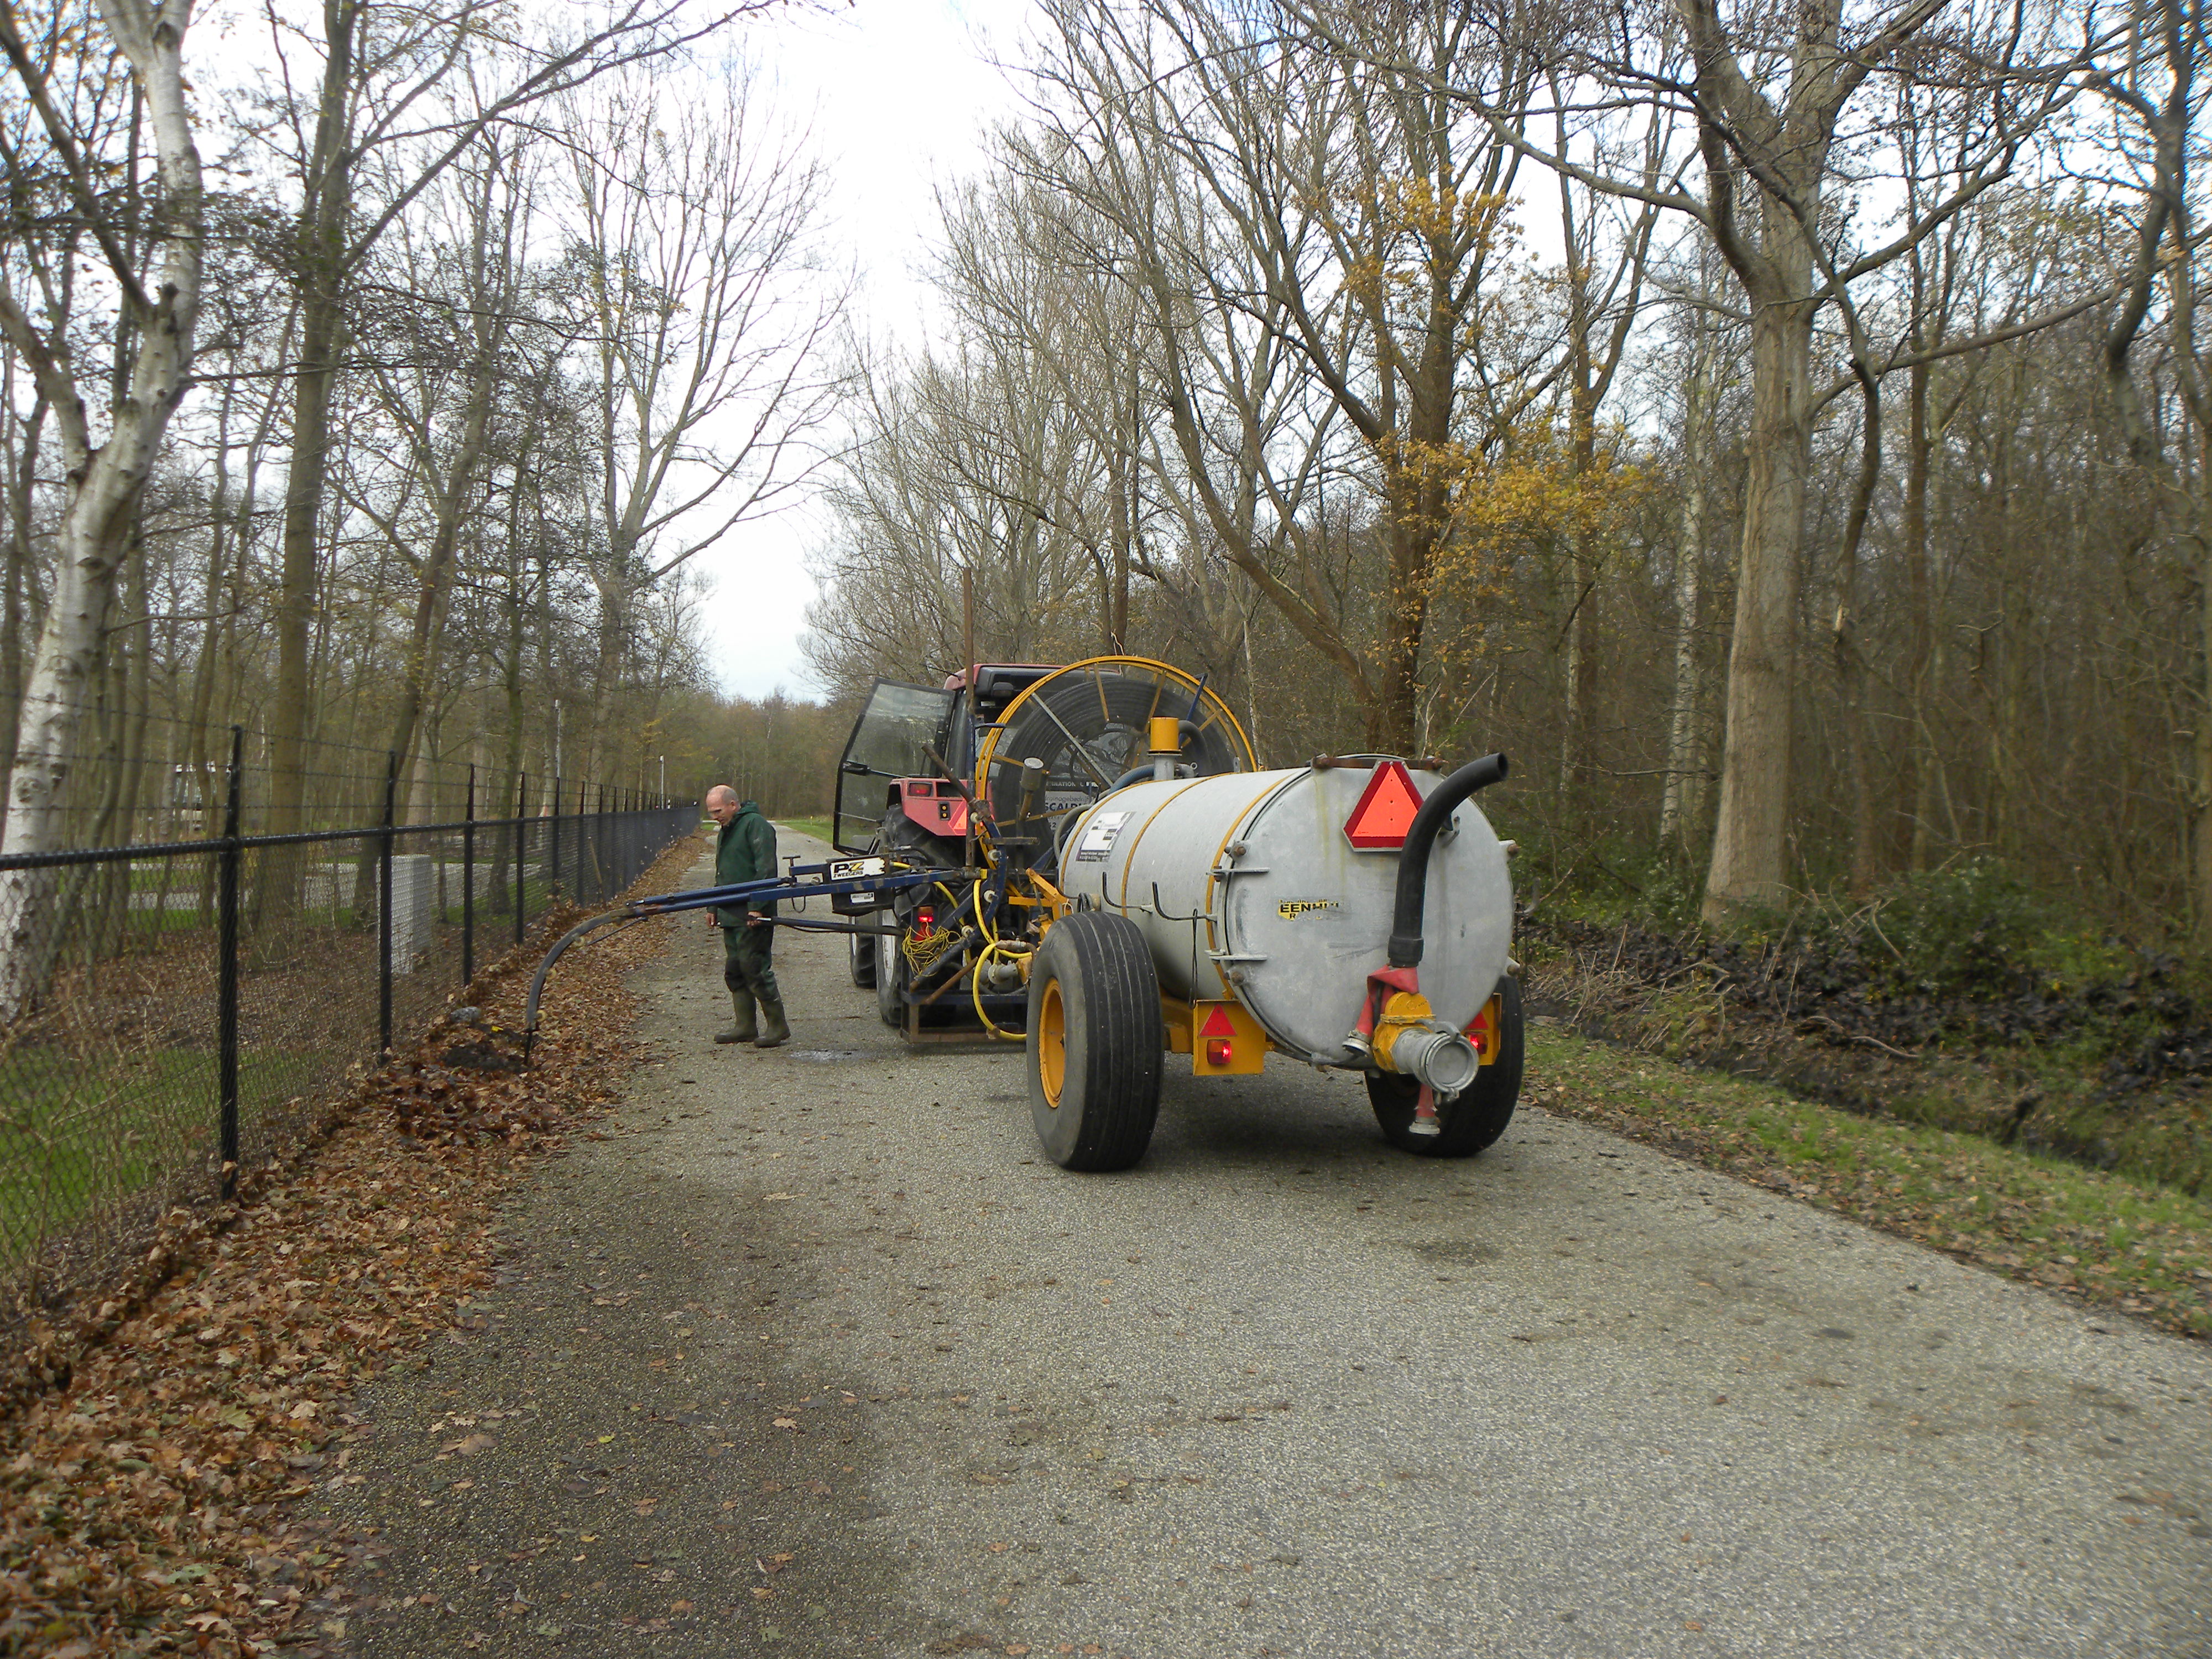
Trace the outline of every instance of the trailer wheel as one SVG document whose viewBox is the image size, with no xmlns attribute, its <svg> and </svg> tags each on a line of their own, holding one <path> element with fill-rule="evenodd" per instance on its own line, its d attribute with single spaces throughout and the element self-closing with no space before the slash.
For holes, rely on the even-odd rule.
<svg viewBox="0 0 2212 1659">
<path fill-rule="evenodd" d="M 1033 961 L 1029 991 L 1026 1052 L 1033 1122 L 1044 1149 L 1056 1164 L 1075 1171 L 1100 1172 L 1127 1169 L 1142 1158 L 1155 1126 L 1161 1085 L 1164 1038 L 1156 971 L 1143 936 L 1127 918 L 1104 911 L 1068 915 L 1049 929 Z"/>
<path fill-rule="evenodd" d="M 878 951 L 876 935 L 856 933 L 848 936 L 848 968 L 852 982 L 857 988 L 870 988 L 877 984 Z M 869 913 L 865 916 L 853 918 L 857 921 L 872 921 L 878 913 Z"/>
<path fill-rule="evenodd" d="M 1474 1085 L 1455 1100 L 1439 1107 L 1440 1133 L 1433 1137 L 1411 1134 L 1419 1086 L 1412 1079 L 1392 1073 L 1370 1073 L 1366 1080 L 1371 1104 L 1385 1138 L 1401 1150 L 1418 1155 L 1459 1158 L 1479 1153 L 1496 1141 L 1508 1127 L 1515 1109 L 1523 1068 L 1523 1026 L 1519 980 L 1510 975 L 1499 981 L 1500 1046 L 1497 1060 L 1481 1068 Z"/>
</svg>

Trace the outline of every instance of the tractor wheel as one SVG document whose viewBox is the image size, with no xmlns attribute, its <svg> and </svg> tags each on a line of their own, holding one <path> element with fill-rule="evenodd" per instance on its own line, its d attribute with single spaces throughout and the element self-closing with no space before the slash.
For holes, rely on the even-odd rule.
<svg viewBox="0 0 2212 1659">
<path fill-rule="evenodd" d="M 1521 993 L 1517 979 L 1509 975 L 1499 981 L 1500 1045 L 1497 1060 L 1480 1069 L 1474 1084 L 1455 1100 L 1439 1106 L 1440 1133 L 1431 1137 L 1411 1134 L 1419 1085 L 1411 1079 L 1391 1073 L 1370 1073 L 1366 1079 L 1370 1102 L 1385 1138 L 1401 1151 L 1428 1157 L 1463 1158 L 1480 1152 L 1495 1142 L 1508 1126 L 1515 1110 L 1523 1068 L 1523 1031 Z"/>
<path fill-rule="evenodd" d="M 1164 1037 L 1156 971 L 1143 935 L 1127 918 L 1104 911 L 1069 915 L 1050 928 L 1033 962 L 1029 990 L 1026 1052 L 1033 1123 L 1046 1152 L 1061 1167 L 1090 1173 L 1125 1170 L 1141 1159 L 1154 1128 L 1161 1086 Z"/>
<path fill-rule="evenodd" d="M 910 966 L 901 947 L 902 939 L 893 933 L 876 935 L 873 942 L 878 947 L 873 966 L 872 981 L 877 995 L 879 1014 L 884 1024 L 894 1030 L 903 1029 L 907 1012 L 902 999 L 910 980 Z M 884 911 L 878 915 L 895 918 L 895 912 Z"/>
<path fill-rule="evenodd" d="M 879 952 L 876 936 L 861 933 L 848 935 L 848 968 L 852 982 L 856 988 L 867 988 L 874 987 L 877 982 Z M 861 923 L 872 922 L 879 913 L 869 913 L 852 919 Z"/>
</svg>

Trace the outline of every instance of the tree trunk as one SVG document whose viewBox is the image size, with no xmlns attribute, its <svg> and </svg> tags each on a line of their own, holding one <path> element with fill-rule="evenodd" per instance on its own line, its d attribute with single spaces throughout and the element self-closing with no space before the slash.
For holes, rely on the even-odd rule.
<svg viewBox="0 0 2212 1659">
<path fill-rule="evenodd" d="M 10 355 L 0 394 L 7 399 L 13 443 L 7 494 L 9 525 L 4 573 L 0 573 L 0 728 L 13 733 L 19 721 L 24 684 L 22 642 L 28 600 L 33 595 L 33 500 L 44 428 L 49 406 L 42 389 L 36 393 L 29 415 L 19 422 L 12 419 L 15 404 L 14 359 Z M 4 827 L 14 750 L 0 751 L 0 827 Z"/>
<path fill-rule="evenodd" d="M 162 186 L 162 255 L 154 282 L 141 289 L 141 272 L 116 270 L 137 343 L 107 438 L 95 447 L 68 356 L 41 338 L 8 289 L 0 289 L 0 332 L 31 362 L 62 428 L 65 487 L 55 587 L 24 693 L 0 854 L 49 853 L 62 845 L 68 783 L 90 690 L 103 655 L 101 629 L 121 567 L 131 552 L 139 501 L 170 420 L 189 383 L 201 285 L 204 204 L 199 161 L 186 106 L 181 58 L 183 28 L 168 17 L 113 0 L 101 0 L 101 17 L 130 64 L 135 92 L 143 99 Z M 0 1024 L 18 1017 L 37 993 L 38 934 L 50 925 L 51 871 L 20 868 L 0 875 Z"/>
<path fill-rule="evenodd" d="M 1907 583 L 1909 643 L 1905 672 L 1909 725 L 1904 776 L 1899 793 L 1911 814 L 1906 848 L 1906 868 L 1916 874 L 1927 869 L 1935 802 L 1936 767 L 1930 704 L 1934 665 L 1933 592 L 1929 556 L 1927 502 L 1932 445 L 1927 422 L 1930 365 L 1918 362 L 1908 371 L 1906 458 L 1901 531 Z"/>
<path fill-rule="evenodd" d="M 2212 950 L 2212 539 L 2200 538 L 2200 550 L 2196 572 L 2198 671 L 2192 751 L 2193 769 L 2190 830 L 2192 927 L 2194 940 L 2199 951 Z M 2203 488 L 2201 473 L 2197 487 Z"/>
<path fill-rule="evenodd" d="M 1707 484 L 1711 456 L 1712 424 L 1710 327 L 1700 317 L 1692 323 L 1696 337 L 1684 410 L 1684 488 L 1673 586 L 1675 611 L 1674 696 L 1660 824 L 1661 845 L 1686 852 L 1703 811 L 1702 773 L 1705 760 L 1698 714 L 1703 690 L 1697 632 L 1706 533 Z"/>
<path fill-rule="evenodd" d="M 311 724 L 312 646 L 319 592 L 318 531 L 328 467 L 330 408 L 343 324 L 343 270 L 352 185 L 351 124 L 355 34 L 363 0 L 324 0 L 325 63 L 306 193 L 295 234 L 301 329 L 283 523 L 280 587 L 276 618 L 277 672 L 269 726 L 270 775 L 268 828 L 270 833 L 294 833 L 306 827 L 306 737 Z M 258 925 L 290 910 L 297 902 L 298 857 L 265 854 L 256 893 Z"/>
<path fill-rule="evenodd" d="M 1733 908 L 1778 905 L 1786 896 L 1794 654 L 1810 430 L 1810 307 L 1801 302 L 1756 305 L 1752 325 L 1753 410 L 1747 448 L 1746 502 L 1727 696 L 1725 744 L 1712 858 L 1702 910 L 1709 921 L 1723 921 Z"/>
</svg>

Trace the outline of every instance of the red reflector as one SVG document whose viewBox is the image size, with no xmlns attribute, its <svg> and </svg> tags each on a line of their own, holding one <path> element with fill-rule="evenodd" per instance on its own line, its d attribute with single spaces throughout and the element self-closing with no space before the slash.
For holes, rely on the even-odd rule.
<svg viewBox="0 0 2212 1659">
<path fill-rule="evenodd" d="M 1225 1005 L 1216 1004 L 1200 1030 L 1200 1035 L 1211 1038 L 1228 1039 L 1234 1036 L 1234 1025 L 1227 1013 Z"/>
<path fill-rule="evenodd" d="M 1212 1036 L 1207 1038 L 1206 1045 L 1206 1056 L 1208 1066 L 1218 1067 L 1229 1065 L 1232 1058 L 1232 1042 L 1228 1036 Z"/>
<path fill-rule="evenodd" d="M 1378 764 L 1343 828 L 1352 847 L 1365 849 L 1401 847 L 1423 799 L 1402 763 L 1393 760 Z"/>
</svg>

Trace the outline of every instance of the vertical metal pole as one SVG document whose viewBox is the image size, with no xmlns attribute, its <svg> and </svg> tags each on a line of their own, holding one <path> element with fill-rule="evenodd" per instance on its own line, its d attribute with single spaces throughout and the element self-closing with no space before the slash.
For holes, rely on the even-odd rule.
<svg viewBox="0 0 2212 1659">
<path fill-rule="evenodd" d="M 242 757 L 242 726 L 233 725 L 222 849 L 219 854 L 218 1077 L 221 1194 L 226 1200 L 235 1197 L 237 1171 L 240 1158 L 239 1103 L 239 940 Z"/>
<path fill-rule="evenodd" d="M 477 782 L 477 766 L 472 763 L 469 769 L 463 836 L 464 888 L 463 901 L 463 984 L 465 988 L 474 978 L 474 927 L 473 877 Z"/>
<path fill-rule="evenodd" d="M 525 860 L 525 836 L 527 820 L 528 775 L 526 772 L 520 775 L 515 833 L 514 943 L 520 945 L 525 938 L 526 896 Z"/>
<path fill-rule="evenodd" d="M 964 563 L 962 569 L 963 637 L 963 668 L 966 678 L 968 704 L 972 718 L 974 708 L 975 671 L 975 618 L 973 571 Z"/>
<path fill-rule="evenodd" d="M 552 793 L 553 811 L 550 824 L 550 866 L 553 890 L 559 890 L 562 884 L 561 857 L 561 814 L 564 804 L 562 781 L 556 775 Z"/>
<path fill-rule="evenodd" d="M 386 783 L 380 839 L 378 920 L 380 1001 L 380 1053 L 388 1057 L 392 1045 L 392 888 L 396 787 L 398 756 L 388 750 Z"/>
</svg>

